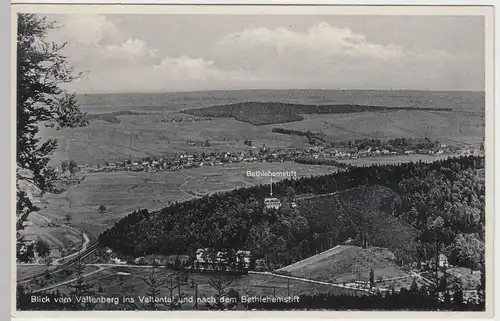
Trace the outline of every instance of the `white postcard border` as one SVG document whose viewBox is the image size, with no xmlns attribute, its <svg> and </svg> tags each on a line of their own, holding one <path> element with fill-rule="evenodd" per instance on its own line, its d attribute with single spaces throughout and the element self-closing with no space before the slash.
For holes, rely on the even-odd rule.
<svg viewBox="0 0 500 321">
<path fill-rule="evenodd" d="M 178 5 L 167 6 L 161 5 L 103 5 L 42 5 L 24 4 L 28 1 L 18 1 L 12 8 L 12 18 L 18 12 L 49 13 L 93 13 L 97 12 L 105 14 L 118 13 L 123 14 L 130 13 L 153 14 L 163 13 L 170 14 L 309 14 L 332 14 L 409 15 L 485 15 L 486 59 L 486 134 L 485 138 L 486 162 L 486 177 L 490 178 L 486 184 L 486 222 L 487 294 L 490 299 L 493 295 L 494 268 L 493 256 L 494 222 L 493 218 L 494 208 L 494 175 L 495 147 L 494 122 L 495 115 L 494 110 L 494 69 L 493 14 L 490 8 L 470 6 L 474 3 L 479 4 L 484 1 L 454 1 L 455 5 L 468 3 L 467 7 L 458 6 L 454 7 L 437 6 L 443 1 L 432 1 L 433 7 L 417 6 L 401 6 L 393 7 L 381 6 L 371 7 L 343 6 L 339 7 L 329 6 L 227 6 L 203 5 L 204 6 Z M 283 311 L 275 312 L 265 311 L 222 312 L 194 311 L 176 312 L 172 311 L 158 312 L 141 311 L 137 313 L 121 311 L 47 312 L 15 311 L 15 299 L 11 304 L 11 314 L 17 317 L 50 317 L 63 318 L 83 316 L 100 318 L 105 317 L 129 317 L 133 315 L 143 318 L 165 317 L 176 318 L 231 318 L 235 317 L 254 318 L 303 318 L 307 317 L 330 318 L 367 318 L 454 318 L 485 317 L 492 316 L 494 300 L 488 299 L 486 305 L 486 312 L 363 312 L 353 311 L 349 312 L 325 311 Z M 15 117 L 15 36 L 15 20 L 13 18 L 11 34 L 12 75 L 11 80 L 11 115 Z M 15 253 L 11 245 L 11 265 L 12 269 L 11 282 L 12 298 L 15 298 L 15 280 L 16 276 Z M 14 138 L 16 134 L 14 125 L 11 131 L 11 164 L 15 164 L 15 147 Z M 15 171 L 11 170 L 11 200 L 15 200 Z M 11 240 L 15 240 L 15 220 L 11 220 Z M 15 213 L 15 201 L 11 205 L 11 213 Z M 363 4 L 374 4 L 378 1 L 367 1 Z M 419 1 L 418 4 L 427 4 L 427 1 Z M 15 119 L 11 119 L 11 125 L 15 123 Z M 48 1 L 36 1 L 41 4 Z M 389 4 L 388 0 L 382 3 Z M 60 1 L 49 1 L 52 3 Z"/>
</svg>

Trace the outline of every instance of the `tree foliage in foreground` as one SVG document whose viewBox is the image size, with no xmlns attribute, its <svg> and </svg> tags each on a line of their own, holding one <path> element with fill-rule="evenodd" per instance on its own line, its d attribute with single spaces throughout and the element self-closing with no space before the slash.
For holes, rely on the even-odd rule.
<svg viewBox="0 0 500 321">
<path fill-rule="evenodd" d="M 444 300 L 436 300 L 434 295 L 425 289 L 412 286 L 409 290 L 402 288 L 400 292 L 377 293 L 373 295 L 363 295 L 341 294 L 328 292 L 324 293 L 301 294 L 298 301 L 282 302 L 256 302 L 243 304 L 245 310 L 324 310 L 337 311 L 347 310 L 370 311 L 395 311 L 399 310 L 412 311 L 485 311 L 484 301 L 465 300 L 463 291 L 458 287 L 453 294 Z M 37 293 L 38 295 L 50 298 L 49 302 L 31 302 L 31 293 L 18 286 L 16 303 L 18 310 L 43 310 L 47 311 L 62 310 L 78 310 L 75 306 L 57 302 L 53 299 L 63 296 L 57 291 L 49 291 Z M 222 283 L 212 280 L 210 286 L 216 290 L 215 294 L 224 292 L 227 298 L 235 298 L 238 302 L 240 297 L 239 293 L 231 288 L 225 291 L 229 283 Z M 237 304 L 219 304 L 205 305 L 201 308 L 213 310 L 224 310 L 233 309 Z M 98 306 L 89 309 L 104 310 L 116 310 L 117 306 Z M 167 305 L 154 308 L 158 310 L 172 310 Z M 194 309 L 190 306 L 184 306 L 183 310 Z M 138 310 L 148 310 L 147 305 Z M 135 305 L 133 309 L 139 309 Z"/>
<path fill-rule="evenodd" d="M 55 128 L 83 126 L 87 124 L 83 119 L 84 114 L 79 109 L 74 95 L 62 89 L 60 85 L 74 81 L 79 75 L 74 73 L 73 68 L 68 65 L 67 59 L 61 52 L 67 43 L 54 43 L 48 39 L 48 33 L 58 27 L 55 22 L 34 14 L 20 13 L 17 18 L 17 121 L 16 198 L 17 230 L 21 230 L 30 213 L 38 210 L 26 187 L 41 191 L 42 196 L 44 192 L 55 192 L 55 186 L 56 174 L 54 169 L 48 165 L 50 157 L 57 147 L 57 141 L 53 139 L 44 139 L 39 135 L 40 125 Z M 23 241 L 18 234 L 18 243 Z"/>
<path fill-rule="evenodd" d="M 329 293 L 304 294 L 299 296 L 298 302 L 278 303 L 280 302 L 256 303 L 249 303 L 246 309 L 253 310 L 344 310 L 375 311 L 395 311 L 399 310 L 412 311 L 484 311 L 485 307 L 483 302 L 464 301 L 462 290 L 457 290 L 454 295 L 453 299 L 442 301 L 437 301 L 432 293 L 427 292 L 423 289 L 408 290 L 403 288 L 399 293 L 394 292 L 390 292 L 383 294 L 356 296 L 347 294 L 341 295 Z"/>
<path fill-rule="evenodd" d="M 75 310 L 92 310 L 97 304 L 80 300 L 86 297 L 93 297 L 95 294 L 94 288 L 94 284 L 85 282 L 85 269 L 86 265 L 82 261 L 80 254 L 78 254 L 78 258 L 73 267 L 76 274 L 76 280 L 66 286 L 70 289 L 69 296 L 71 298 L 70 309 Z"/>
</svg>

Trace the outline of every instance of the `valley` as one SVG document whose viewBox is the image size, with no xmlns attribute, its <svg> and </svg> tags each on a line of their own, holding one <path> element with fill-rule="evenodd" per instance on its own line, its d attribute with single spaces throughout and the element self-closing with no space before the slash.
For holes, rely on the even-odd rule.
<svg viewBox="0 0 500 321">
<path fill-rule="evenodd" d="M 200 97 L 188 98 L 145 96 L 87 96 L 81 99 L 89 126 L 58 131 L 48 128 L 42 129 L 43 138 L 56 138 L 60 144 L 50 163 L 59 167 L 62 161 L 74 161 L 78 167 L 73 184 L 60 194 L 47 193 L 38 199 L 40 211 L 30 216 L 24 235 L 29 241 L 40 239 L 50 244 L 50 258 L 18 264 L 18 276 L 29 291 L 53 291 L 69 296 L 68 285 L 82 279 L 95 285 L 96 294 L 109 297 L 146 295 L 149 287 L 143 279 L 154 277 L 164 284 L 158 296 L 170 297 L 177 292 L 185 296 L 212 297 L 216 280 L 239 295 L 287 296 L 331 294 L 360 296 L 381 291 L 408 289 L 414 283 L 423 288 L 431 286 L 427 270 L 416 267 L 424 258 L 422 241 L 415 241 L 427 232 L 423 226 L 424 214 L 419 214 L 423 201 L 399 184 L 408 180 L 407 173 L 413 167 L 422 177 L 434 171 L 435 184 L 450 178 L 441 173 L 441 167 L 457 169 L 449 164 L 461 162 L 477 174 L 461 173 L 455 178 L 467 182 L 475 177 L 481 182 L 485 170 L 480 166 L 484 136 L 484 114 L 465 102 L 471 97 L 464 95 L 460 109 L 451 107 L 445 101 L 458 98 L 439 97 L 439 102 L 419 104 L 402 99 L 372 97 L 360 104 L 338 106 L 332 99 L 319 109 L 309 108 L 314 101 L 271 104 L 260 102 L 243 105 L 229 101 L 226 108 L 199 93 Z M 260 270 L 247 269 L 241 276 L 230 273 L 187 271 L 190 284 L 181 284 L 171 292 L 167 284 L 183 273 L 166 263 L 169 256 L 184 256 L 190 263 L 195 249 L 212 247 L 222 251 L 229 248 L 249 250 L 263 265 Z M 247 171 L 275 172 L 294 171 L 298 175 L 292 179 L 273 178 L 272 196 L 269 177 L 246 176 Z M 64 261 L 78 257 L 88 246 L 92 247 L 81 274 L 75 274 L 73 263 L 66 266 Z M 415 144 L 422 141 L 430 146 L 422 151 L 405 150 L 405 145 L 385 148 L 398 139 Z M 450 239 L 443 248 L 447 255 L 463 266 Z M 274 153 L 282 155 L 297 153 L 310 159 L 303 162 L 289 157 L 273 156 L 273 162 L 268 159 Z M 288 131 L 295 133 L 314 133 L 323 139 L 324 145 Z M 263 201 L 274 196 L 280 205 L 272 210 Z M 480 225 L 474 225 L 474 240 L 482 242 Z M 474 197 L 482 190 L 476 186 L 466 197 Z M 40 275 L 52 271 L 57 274 L 52 280 Z M 453 233 L 462 235 L 462 227 L 458 222 Z M 478 284 L 476 279 L 464 283 L 469 288 Z M 107 303 L 97 309 L 117 309 Z M 188 303 L 185 308 L 208 309 Z M 172 163 L 162 162 L 166 154 L 173 159 Z M 401 196 L 412 205 L 398 203 Z M 122 302 L 120 309 L 134 308 Z M 207 269 L 220 269 L 214 263 Z M 135 263 L 147 256 L 146 263 Z M 236 159 L 222 162 L 221 157 Z M 282 130 L 274 131 L 277 122 Z M 469 210 L 479 214 L 476 207 Z M 373 148 L 359 146 L 373 144 Z"/>
</svg>

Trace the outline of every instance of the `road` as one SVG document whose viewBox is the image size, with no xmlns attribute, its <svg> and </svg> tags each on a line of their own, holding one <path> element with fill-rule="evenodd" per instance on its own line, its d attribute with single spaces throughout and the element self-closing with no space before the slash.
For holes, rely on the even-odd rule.
<svg viewBox="0 0 500 321">
<path fill-rule="evenodd" d="M 188 176 L 184 173 L 181 173 L 187 178 L 186 181 L 179 187 L 180 191 L 181 191 L 188 196 L 188 200 L 192 199 L 193 198 L 200 198 L 201 196 L 194 194 L 188 192 L 183 189 L 184 186 L 189 182 L 195 178 L 194 176 Z"/>
<path fill-rule="evenodd" d="M 311 199 L 318 198 L 335 195 L 341 193 L 347 192 L 359 187 L 352 187 L 354 188 L 343 189 L 345 190 L 340 190 L 335 192 L 324 194 L 314 195 L 300 196 L 300 195 L 296 197 L 296 201 L 299 201 Z"/>
<path fill-rule="evenodd" d="M 77 277 L 76 278 L 55 284 L 33 291 L 33 293 L 41 292 L 53 289 L 76 281 L 80 278 Z M 82 278 L 84 278 L 100 272 L 104 270 L 108 269 L 108 267 L 99 267 L 99 269 L 95 271 L 90 272 L 82 275 Z"/>
</svg>

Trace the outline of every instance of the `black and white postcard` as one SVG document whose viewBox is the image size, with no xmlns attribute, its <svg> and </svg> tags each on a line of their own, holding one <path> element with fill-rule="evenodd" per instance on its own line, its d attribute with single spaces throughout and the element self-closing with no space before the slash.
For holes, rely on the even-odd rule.
<svg viewBox="0 0 500 321">
<path fill-rule="evenodd" d="M 493 311 L 492 223 L 493 211 L 493 10 L 488 7 L 249 6 L 91 5 L 13 5 L 12 22 L 13 113 L 16 122 L 15 217 L 12 228 L 14 269 L 12 288 L 16 298 L 13 313 L 19 316 L 53 312 L 100 311 L 100 316 L 125 315 L 135 310 L 150 316 L 187 312 L 232 311 L 233 315 L 259 313 L 295 316 L 306 312 L 355 314 L 365 312 L 455 312 L 486 316 Z"/>
</svg>

